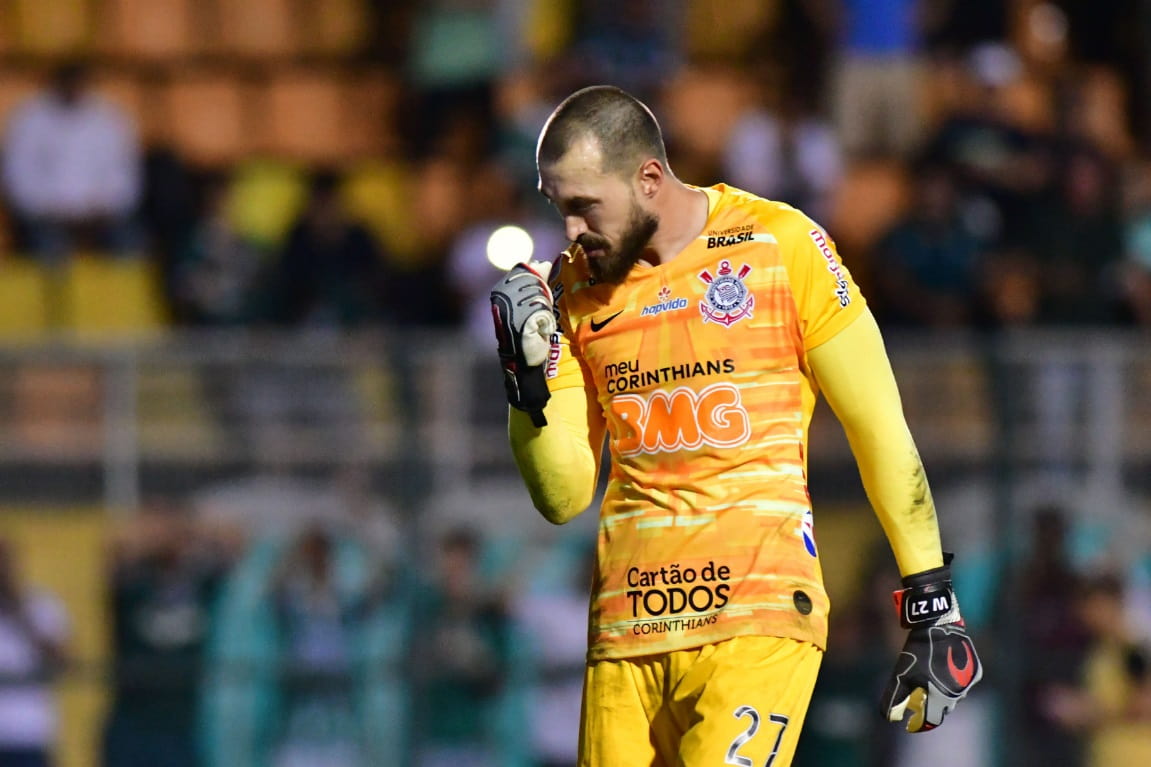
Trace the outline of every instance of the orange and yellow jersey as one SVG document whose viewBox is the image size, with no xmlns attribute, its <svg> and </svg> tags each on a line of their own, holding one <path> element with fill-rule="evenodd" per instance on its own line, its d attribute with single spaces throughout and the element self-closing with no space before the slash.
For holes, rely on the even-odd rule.
<svg viewBox="0 0 1151 767">
<path fill-rule="evenodd" d="M 612 468 L 600 515 L 597 564 L 590 610 L 589 659 L 618 658 L 685 649 L 739 635 L 791 637 L 825 647 L 828 607 L 813 531 L 806 462 L 807 434 L 818 391 L 805 359 L 807 351 L 834 336 L 862 313 L 865 304 L 827 233 L 798 210 L 721 184 L 706 189 L 710 213 L 703 233 L 673 259 L 657 267 L 637 266 L 621 285 L 595 284 L 579 246 L 570 249 L 553 278 L 561 329 L 548 371 L 551 390 L 582 386 L 597 398 L 607 424 Z"/>
</svg>

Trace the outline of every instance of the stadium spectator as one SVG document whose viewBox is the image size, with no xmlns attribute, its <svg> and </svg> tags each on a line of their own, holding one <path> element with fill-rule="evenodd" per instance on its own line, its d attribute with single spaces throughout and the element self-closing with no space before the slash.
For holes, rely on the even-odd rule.
<svg viewBox="0 0 1151 767">
<path fill-rule="evenodd" d="M 1028 648 L 1020 663 L 1023 701 L 1018 723 L 1024 736 L 1018 748 L 1025 764 L 1057 764 L 1073 767 L 1082 763 L 1083 743 L 1080 734 L 1053 715 L 1044 705 L 1051 690 L 1075 684 L 1080 675 L 1089 638 L 1076 612 L 1075 596 L 1079 591 L 1082 577 L 1070 563 L 1068 529 L 1071 518 L 1060 506 L 1042 506 L 1033 511 L 1028 556 L 1019 566 L 1020 577 L 1018 596 L 1002 601 L 998 608 L 998 619 L 1011 622 L 1021 633 L 1019 646 Z"/>
<path fill-rule="evenodd" d="M 354 767 L 364 760 L 362 722 L 357 712 L 354 674 L 357 636 L 363 617 L 363 606 L 341 590 L 336 573 L 336 541 L 321 525 L 306 526 L 281 562 L 270 589 L 281 646 L 280 721 L 274 736 L 271 764 L 275 767 L 308 767 L 319 764 L 328 767 Z"/>
<path fill-rule="evenodd" d="M 348 518 L 305 513 L 290 520 L 266 518 L 252 530 L 251 542 L 234 567 L 223 589 L 210 653 L 205 712 L 205 742 L 210 765 L 264 764 L 273 767 L 297 765 L 336 767 L 412 763 L 406 759 L 408 719 L 402 661 L 410 619 L 406 593 L 394 587 L 399 569 L 368 527 L 359 527 Z"/>
<path fill-rule="evenodd" d="M 1123 179 L 1123 244 L 1124 258 L 1119 270 L 1119 290 L 1125 319 L 1139 326 L 1151 326 L 1151 167 L 1141 163 L 1128 170 Z"/>
<path fill-rule="evenodd" d="M 1022 119 L 1010 99 L 1010 88 L 1023 77 L 1023 64 L 1014 49 L 1001 45 L 982 45 L 970 51 L 960 75 L 962 99 L 956 111 L 947 115 L 926 141 L 923 153 L 930 161 L 944 165 L 955 175 L 962 195 L 974 202 L 980 233 L 995 246 L 1017 247 L 1022 236 L 1018 231 L 1029 217 L 1031 206 L 1048 190 L 1056 175 L 1055 157 L 1057 148 L 1052 134 Z"/>
<path fill-rule="evenodd" d="M 878 156 L 905 158 L 918 148 L 923 139 L 923 126 L 920 96 L 926 70 L 923 52 L 923 3 L 918 0 L 837 0 L 826 5 L 829 9 L 823 22 L 835 41 L 832 57 L 833 76 L 830 91 L 833 119 L 847 155 L 851 158 Z"/>
<path fill-rule="evenodd" d="M 1078 686 L 1067 686 L 1051 691 L 1047 703 L 1049 714 L 1066 726 L 1083 731 L 1088 739 L 1086 767 L 1108 767 L 1151 763 L 1151 657 L 1146 646 L 1133 637 L 1124 602 L 1125 587 L 1121 578 L 1111 573 L 1102 573 L 1089 578 L 1083 585 L 1076 598 L 1076 609 L 1091 636 L 1082 678 Z"/>
<path fill-rule="evenodd" d="M 112 551 L 111 602 L 113 669 L 112 701 L 104 729 L 104 767 L 195 767 L 201 763 L 199 713 L 203 655 L 213 623 L 215 597 L 230 560 L 211 538 L 202 535 L 184 510 L 161 503 L 145 508 L 136 524 L 119 534 Z"/>
<path fill-rule="evenodd" d="M 482 537 L 468 528 L 451 528 L 439 537 L 433 568 L 417 596 L 410 664 L 414 699 L 415 763 L 425 767 L 497 767 L 501 750 L 516 744 L 497 743 L 494 726 L 512 661 L 512 622 L 502 595 L 486 589 L 480 569 Z"/>
<path fill-rule="evenodd" d="M 266 286 L 259 299 L 264 305 L 264 317 L 276 324 L 296 328 L 350 329 L 364 326 L 379 320 L 382 309 L 380 302 L 382 258 L 378 244 L 367 228 L 351 216 L 340 194 L 339 175 L 334 171 L 322 169 L 312 175 L 306 206 L 290 232 L 285 246 L 262 279 Z"/>
<path fill-rule="evenodd" d="M 575 36 L 569 55 L 577 62 L 575 66 L 583 75 L 583 83 L 611 82 L 649 98 L 654 98 L 667 79 L 683 62 L 682 48 L 684 3 L 652 0 L 584 0 L 576 23 Z"/>
<path fill-rule="evenodd" d="M 572 724 L 579 721 L 583 684 L 583 672 L 586 655 L 585 629 L 588 606 L 586 588 L 592 577 L 595 553 L 586 542 L 569 542 L 561 540 L 547 548 L 546 561 L 537 564 L 527 573 L 525 587 L 516 594 L 512 604 L 513 617 L 527 644 L 534 660 L 529 693 L 531 703 L 529 718 L 532 763 L 537 767 L 575 767 L 578 755 L 578 732 Z"/>
<path fill-rule="evenodd" d="M 988 246 L 964 214 L 955 181 L 946 168 L 939 164 L 927 163 L 918 168 L 914 181 L 916 203 L 876 244 L 875 291 L 878 315 L 884 323 L 917 327 L 963 327 L 973 325 L 979 309 L 982 271 Z"/>
<path fill-rule="evenodd" d="M 1094 325 L 1112 323 L 1117 319 L 1118 298 L 1115 283 L 1115 271 L 1123 256 L 1123 233 L 1117 197 L 1118 179 L 1114 169 L 1104 156 L 1086 146 L 1069 149 L 1061 160 L 1052 193 L 1031 201 L 1021 242 L 1035 262 L 1039 291 L 1038 313 L 1034 322 L 1045 325 Z"/>
<path fill-rule="evenodd" d="M 170 299 L 174 315 L 181 324 L 215 327 L 243 326 L 256 319 L 255 296 L 257 281 L 263 267 L 264 254 L 256 244 L 237 230 L 229 218 L 227 206 L 228 182 L 225 174 L 208 174 L 199 184 L 200 202 L 198 214 L 190 232 L 175 241 L 181 243 L 175 247 L 170 270 Z"/>
<path fill-rule="evenodd" d="M 126 114 L 90 89 L 91 71 L 85 63 L 73 60 L 55 69 L 46 88 L 16 108 L 10 118 L 3 144 L 3 182 L 5 194 L 17 219 L 22 247 L 37 257 L 57 264 L 78 247 L 129 255 L 142 245 L 136 214 L 141 195 L 142 161 L 134 124 Z"/>
<path fill-rule="evenodd" d="M 820 117 L 804 95 L 786 90 L 779 94 L 766 93 L 739 117 L 726 141 L 720 171 L 731 184 L 767 198 L 788 203 L 806 212 L 817 220 L 826 220 L 831 212 L 833 193 L 843 174 L 843 159 L 839 140 L 832 125 Z M 758 83 L 759 91 L 770 91 L 766 83 Z"/>
<path fill-rule="evenodd" d="M 0 765 L 7 767 L 46 767 L 52 763 L 52 751 L 57 741 L 58 713 L 50 681 L 66 662 L 66 643 L 69 633 L 68 619 L 62 605 L 55 595 L 43 590 L 30 588 L 21 583 L 13 543 L 0 538 Z"/>
</svg>

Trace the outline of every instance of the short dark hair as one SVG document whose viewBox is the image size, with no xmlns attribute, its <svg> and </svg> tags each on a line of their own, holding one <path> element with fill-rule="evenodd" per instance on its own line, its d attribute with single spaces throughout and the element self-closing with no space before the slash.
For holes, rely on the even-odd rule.
<svg viewBox="0 0 1151 767">
<path fill-rule="evenodd" d="M 593 138 L 601 150 L 603 172 L 628 174 L 647 157 L 655 157 L 667 168 L 666 150 L 659 125 L 651 111 L 637 98 L 616 86 L 598 85 L 584 88 L 568 96 L 554 111 L 542 133 L 537 152 L 537 162 L 541 165 L 558 162 L 576 141 L 585 137 Z"/>
</svg>

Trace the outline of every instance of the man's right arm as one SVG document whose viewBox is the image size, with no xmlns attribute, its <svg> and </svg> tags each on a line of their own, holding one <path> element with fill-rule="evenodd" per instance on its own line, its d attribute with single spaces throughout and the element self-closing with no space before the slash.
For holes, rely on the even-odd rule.
<svg viewBox="0 0 1151 767">
<path fill-rule="evenodd" d="M 591 505 L 597 485 L 601 451 L 606 428 L 600 407 L 584 388 L 569 387 L 553 391 L 546 409 L 547 425 L 536 428 L 527 412 L 509 407 L 509 434 L 513 455 L 536 508 L 550 523 L 563 525 Z"/>
<path fill-rule="evenodd" d="M 568 337 L 563 332 L 562 312 L 554 303 L 563 290 L 557 274 L 550 286 L 547 281 L 551 265 L 535 262 L 515 266 L 492 289 L 493 316 L 509 404 L 509 434 L 513 455 L 536 508 L 550 522 L 563 525 L 590 506 L 597 484 L 601 450 L 607 426 L 587 371 L 573 353 Z"/>
</svg>

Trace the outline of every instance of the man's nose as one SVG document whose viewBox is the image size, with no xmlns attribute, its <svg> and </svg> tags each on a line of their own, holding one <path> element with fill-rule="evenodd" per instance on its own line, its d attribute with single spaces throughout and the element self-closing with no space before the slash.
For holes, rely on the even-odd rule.
<svg viewBox="0 0 1151 767">
<path fill-rule="evenodd" d="M 581 235 L 589 230 L 588 229 L 585 219 L 579 216 L 567 216 L 565 219 L 566 234 L 569 240 L 574 241 Z"/>
</svg>

